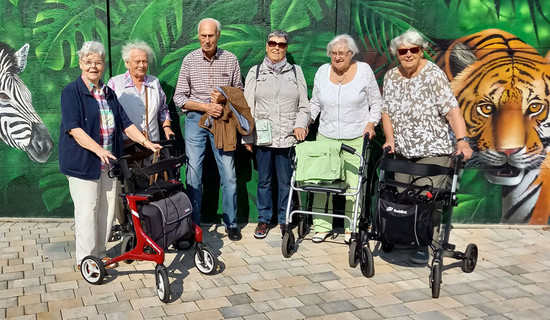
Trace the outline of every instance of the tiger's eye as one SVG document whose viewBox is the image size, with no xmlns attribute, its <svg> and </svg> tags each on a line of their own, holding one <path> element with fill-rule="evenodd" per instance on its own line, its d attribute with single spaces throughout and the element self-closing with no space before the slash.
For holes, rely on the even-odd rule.
<svg viewBox="0 0 550 320">
<path fill-rule="evenodd" d="M 534 103 L 530 105 L 529 104 L 528 110 L 531 115 L 535 115 L 539 113 L 543 110 L 544 106 L 542 103 Z"/>
<path fill-rule="evenodd" d="M 477 108 L 478 113 L 482 114 L 481 115 L 486 117 L 490 115 L 494 112 L 494 107 L 490 104 L 479 104 Z"/>
</svg>

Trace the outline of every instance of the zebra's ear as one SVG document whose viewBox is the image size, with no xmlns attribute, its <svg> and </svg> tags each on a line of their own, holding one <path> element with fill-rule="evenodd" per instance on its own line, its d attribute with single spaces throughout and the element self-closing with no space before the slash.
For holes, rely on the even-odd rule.
<svg viewBox="0 0 550 320">
<path fill-rule="evenodd" d="M 17 67 L 18 71 L 17 74 L 19 74 L 25 69 L 27 61 L 27 58 L 29 50 L 29 45 L 28 43 L 24 45 L 15 53 L 15 55 L 17 63 Z"/>
</svg>

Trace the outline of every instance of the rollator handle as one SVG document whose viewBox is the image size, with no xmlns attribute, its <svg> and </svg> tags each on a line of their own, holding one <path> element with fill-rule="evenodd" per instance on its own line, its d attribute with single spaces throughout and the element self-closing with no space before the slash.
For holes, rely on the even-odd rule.
<svg viewBox="0 0 550 320">
<path fill-rule="evenodd" d="M 114 160 L 110 160 L 113 166 L 109 171 L 108 174 L 111 178 L 117 177 L 121 176 L 119 172 L 117 172 L 117 168 L 119 168 L 122 174 L 122 176 L 123 180 L 127 180 L 131 177 L 131 173 L 129 169 L 127 160 L 132 156 L 129 155 L 124 155 Z"/>
<path fill-rule="evenodd" d="M 362 154 L 363 157 L 365 157 L 366 152 L 370 147 L 370 134 L 368 133 L 366 133 L 363 139 Z"/>
<path fill-rule="evenodd" d="M 342 144 L 341 146 L 341 150 L 345 151 L 349 153 L 354 154 L 356 150 L 352 147 L 345 144 Z"/>
<path fill-rule="evenodd" d="M 386 146 L 383 151 L 383 157 L 385 158 L 389 158 L 390 152 L 391 151 L 391 147 L 390 146 Z"/>
</svg>

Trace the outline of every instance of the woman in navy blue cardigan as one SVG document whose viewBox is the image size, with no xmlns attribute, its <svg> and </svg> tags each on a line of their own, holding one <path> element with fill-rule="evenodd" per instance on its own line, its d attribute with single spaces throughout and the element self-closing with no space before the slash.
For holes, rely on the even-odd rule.
<svg viewBox="0 0 550 320">
<path fill-rule="evenodd" d="M 62 115 L 58 148 L 60 171 L 68 177 L 71 196 L 74 204 L 76 248 L 76 261 L 79 268 L 82 259 L 88 255 L 98 256 L 107 262 L 106 245 L 109 239 L 114 216 L 117 196 L 117 180 L 108 177 L 109 160 L 119 158 L 123 153 L 123 133 L 133 140 L 154 151 L 161 148 L 158 144 L 151 143 L 129 119 L 118 101 L 114 92 L 101 81 L 105 64 L 105 50 L 101 43 L 93 41 L 84 43 L 78 54 L 80 68 L 83 72 L 76 80 L 65 87 L 61 95 L 61 111 Z"/>
</svg>

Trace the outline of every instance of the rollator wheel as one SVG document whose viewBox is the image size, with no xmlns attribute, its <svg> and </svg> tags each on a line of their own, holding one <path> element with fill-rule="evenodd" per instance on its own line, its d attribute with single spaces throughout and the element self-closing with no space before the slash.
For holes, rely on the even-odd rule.
<svg viewBox="0 0 550 320">
<path fill-rule="evenodd" d="M 466 257 L 465 258 L 462 262 L 461 268 L 463 272 L 468 273 L 469 273 L 473 272 L 477 263 L 478 251 L 478 249 L 476 245 L 472 243 L 470 243 L 467 247 L 464 256 Z"/>
<path fill-rule="evenodd" d="M 299 238 L 303 238 L 306 236 L 307 232 L 307 228 L 306 224 L 305 219 L 301 218 L 299 222 L 297 228 L 297 233 Z"/>
<path fill-rule="evenodd" d="M 156 286 L 158 299 L 159 298 L 162 302 L 168 302 L 170 297 L 170 286 L 167 273 L 166 267 L 163 265 L 157 265 L 155 269 Z"/>
<path fill-rule="evenodd" d="M 368 244 L 364 244 L 361 251 L 361 256 L 360 265 L 363 276 L 369 278 L 373 277 L 375 273 L 374 266 L 374 261 L 372 252 L 370 249 Z"/>
<path fill-rule="evenodd" d="M 131 235 L 125 236 L 122 242 L 121 247 L 121 254 L 123 254 L 130 251 L 134 249 L 136 244 L 135 239 L 135 234 L 132 233 Z M 123 261 L 127 264 L 130 264 L 135 260 L 129 259 Z"/>
<path fill-rule="evenodd" d="M 282 242 L 282 255 L 286 258 L 290 258 L 293 253 L 295 242 L 295 240 L 294 235 L 292 231 L 289 231 L 284 234 Z"/>
<path fill-rule="evenodd" d="M 438 298 L 440 293 L 440 288 L 442 276 L 441 264 L 439 261 L 435 261 L 432 266 L 430 276 L 430 285 L 432 292 L 432 297 L 434 298 Z"/>
<path fill-rule="evenodd" d="M 350 267 L 355 268 L 359 263 L 360 258 L 360 254 L 357 249 L 358 245 L 357 241 L 355 240 L 351 240 L 349 247 L 349 263 Z"/>
<path fill-rule="evenodd" d="M 88 283 L 92 284 L 97 285 L 101 284 L 106 274 L 106 270 L 102 261 L 98 258 L 94 256 L 89 255 L 84 258 L 81 262 L 80 266 L 80 270 L 83 277 Z"/>
<path fill-rule="evenodd" d="M 393 250 L 394 246 L 394 244 L 389 242 L 382 241 L 381 246 L 383 252 L 387 253 Z"/>
<path fill-rule="evenodd" d="M 218 267 L 218 261 L 216 257 L 212 251 L 204 245 L 200 245 L 197 249 L 202 251 L 203 259 L 202 261 L 198 250 L 197 252 L 196 250 L 194 258 L 196 268 L 203 274 L 214 274 Z"/>
</svg>

